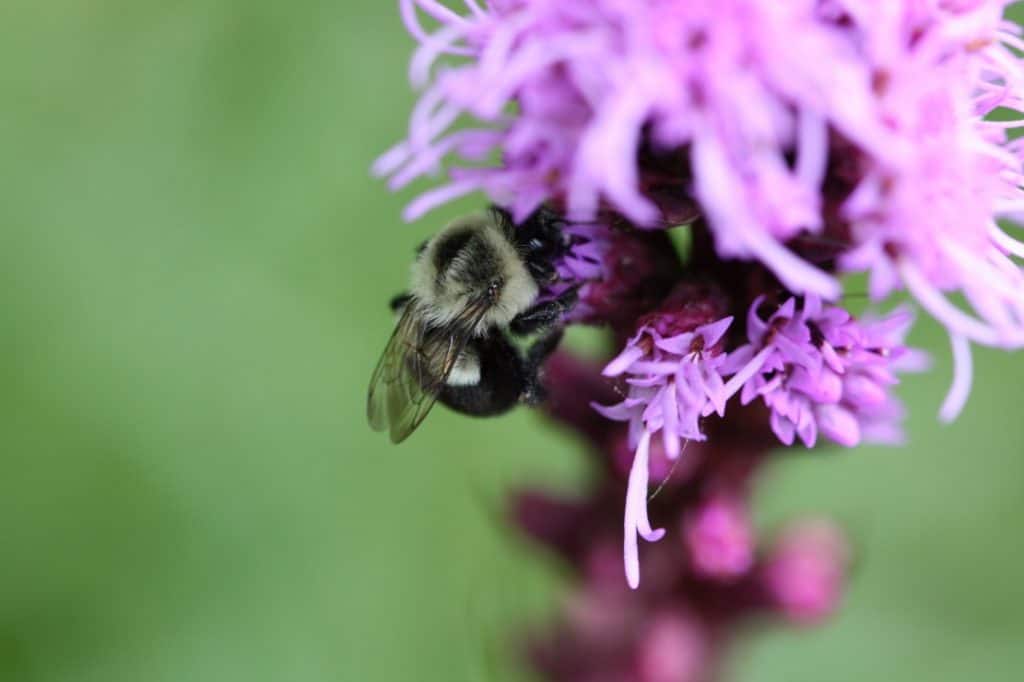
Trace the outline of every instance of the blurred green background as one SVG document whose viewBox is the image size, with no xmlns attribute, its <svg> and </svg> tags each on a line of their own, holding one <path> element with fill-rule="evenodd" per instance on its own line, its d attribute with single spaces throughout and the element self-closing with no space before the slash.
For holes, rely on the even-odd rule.
<svg viewBox="0 0 1024 682">
<path fill-rule="evenodd" d="M 270 2 L 259 0 L 6 0 L 0 7 L 0 411 L 0 679 L 23 682 L 75 680 L 370 681 L 515 679 L 495 653 L 509 628 L 546 612 L 559 572 L 494 522 L 503 490 L 528 480 L 571 490 L 581 479 L 584 462 L 573 443 L 524 411 L 496 421 L 473 421 L 438 410 L 408 444 L 396 449 L 364 425 L 364 385 L 390 330 L 385 300 L 403 286 L 412 247 L 466 203 L 405 227 L 398 212 L 411 193 L 393 196 L 367 174 L 372 158 L 401 136 L 413 99 L 403 74 L 411 48 L 392 0 Z M 745 641 L 731 669 L 743 681 L 1012 679 L 1024 664 L 1024 556 L 1019 525 L 1024 516 L 1024 421 L 1019 416 L 1024 367 L 1019 357 L 978 351 L 975 393 L 959 423 L 943 428 L 933 418 L 949 378 L 946 344 L 933 325 L 923 323 L 915 340 L 937 352 L 937 371 L 906 381 L 912 448 L 785 457 L 767 476 L 758 503 L 764 525 L 807 511 L 830 511 L 849 526 L 859 542 L 860 565 L 843 614 L 826 629 L 803 632 L 777 630 Z"/>
</svg>

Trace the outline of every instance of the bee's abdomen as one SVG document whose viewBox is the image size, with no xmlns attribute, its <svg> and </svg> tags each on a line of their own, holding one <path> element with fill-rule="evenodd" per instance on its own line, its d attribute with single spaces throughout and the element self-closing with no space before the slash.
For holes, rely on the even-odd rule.
<svg viewBox="0 0 1024 682">
<path fill-rule="evenodd" d="M 472 386 L 478 384 L 481 379 L 481 366 L 480 359 L 474 348 L 468 347 L 461 353 L 447 379 L 446 384 L 450 386 Z"/>
<path fill-rule="evenodd" d="M 492 332 L 488 336 L 473 343 L 472 350 L 479 364 L 479 375 L 476 382 L 464 385 L 446 384 L 439 395 L 440 401 L 450 408 L 462 413 L 475 416 L 491 416 L 506 412 L 518 403 L 525 385 L 525 379 L 517 351 L 500 333 Z"/>
</svg>

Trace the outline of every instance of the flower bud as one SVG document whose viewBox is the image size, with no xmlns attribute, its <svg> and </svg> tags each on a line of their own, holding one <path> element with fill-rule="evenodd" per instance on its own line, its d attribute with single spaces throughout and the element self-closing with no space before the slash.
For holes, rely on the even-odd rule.
<svg viewBox="0 0 1024 682">
<path fill-rule="evenodd" d="M 770 601 L 788 620 L 800 624 L 813 624 L 831 615 L 837 608 L 842 596 L 849 551 L 843 534 L 836 526 L 826 521 L 802 521 L 787 528 L 777 540 L 760 576 Z"/>
</svg>

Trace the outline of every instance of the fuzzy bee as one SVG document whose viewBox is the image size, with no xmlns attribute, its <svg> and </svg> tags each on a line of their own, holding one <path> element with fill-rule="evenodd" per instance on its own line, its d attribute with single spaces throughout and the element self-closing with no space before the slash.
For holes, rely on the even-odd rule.
<svg viewBox="0 0 1024 682">
<path fill-rule="evenodd" d="M 482 416 L 498 415 L 519 403 L 536 404 L 545 396 L 539 375 L 541 366 L 561 339 L 560 317 L 576 303 L 576 290 L 571 288 L 557 298 L 537 301 L 541 288 L 557 280 L 554 262 L 566 249 L 559 218 L 543 208 L 517 227 L 504 209 L 492 208 L 486 212 L 457 219 L 420 247 L 412 267 L 409 292 L 393 299 L 392 307 L 401 316 L 370 381 L 367 406 L 368 423 L 377 431 L 389 430 L 392 442 L 401 442 L 417 428 L 437 400 L 463 414 Z M 523 352 L 510 339 L 541 333 Z"/>
</svg>

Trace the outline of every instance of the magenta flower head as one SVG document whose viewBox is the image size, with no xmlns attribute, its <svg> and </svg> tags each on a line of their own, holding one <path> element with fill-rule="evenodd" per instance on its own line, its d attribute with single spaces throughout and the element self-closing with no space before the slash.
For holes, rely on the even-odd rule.
<svg viewBox="0 0 1024 682">
<path fill-rule="evenodd" d="M 651 437 L 659 433 L 668 459 L 678 459 L 684 441 L 705 439 L 700 427 L 700 419 L 714 411 L 723 412 L 727 398 L 722 371 L 727 359 L 721 344 L 733 318 L 716 319 L 715 296 L 705 297 L 698 288 L 683 284 L 669 298 L 669 307 L 641 319 L 640 328 L 621 353 L 603 369 L 606 377 L 624 377 L 628 392 L 620 403 L 611 406 L 593 405 L 600 413 L 611 419 L 628 422 L 630 445 L 636 448 L 626 493 L 624 550 L 627 580 L 634 589 L 639 583 L 637 535 L 652 542 L 661 538 L 665 531 L 652 529 L 648 519 L 646 499 L 648 493 Z M 672 304 L 677 301 L 691 301 L 676 308 Z"/>
<path fill-rule="evenodd" d="M 544 367 L 547 413 L 582 436 L 600 473 L 588 493 L 570 501 L 532 490 L 519 494 L 511 516 L 519 527 L 570 565 L 579 581 L 579 609 L 536 648 L 535 665 L 549 680 L 713 679 L 732 624 L 766 610 L 794 623 L 814 622 L 834 612 L 845 584 L 846 546 L 839 531 L 826 523 L 795 525 L 766 547 L 749 521 L 750 492 L 771 448 L 901 442 L 904 409 L 893 393 L 902 373 L 925 370 L 928 359 L 905 341 L 918 308 L 944 325 L 951 341 L 955 377 L 938 414 L 948 422 L 962 410 L 971 389 L 971 344 L 1010 349 L 1024 348 L 1024 245 L 1018 239 L 1024 203 L 1024 39 L 1020 28 L 1002 17 L 1009 0 L 492 0 L 464 0 L 458 11 L 438 0 L 400 0 L 402 18 L 418 43 L 408 75 L 420 93 L 405 139 L 378 159 L 373 170 L 397 190 L 427 175 L 443 175 L 442 184 L 411 201 L 404 213 L 411 220 L 448 201 L 480 190 L 521 224 L 541 208 L 556 216 L 565 242 L 539 300 L 577 301 L 556 311 L 557 323 L 607 326 L 612 347 L 602 362 L 587 362 L 559 350 Z M 860 274 L 870 305 L 864 315 L 848 312 L 842 284 L 847 274 Z M 908 307 L 888 305 L 893 294 L 909 298 Z"/>
<path fill-rule="evenodd" d="M 970 384 L 969 342 L 1011 348 L 1024 346 L 1024 276 L 1013 258 L 1024 255 L 1024 246 L 996 222 L 1024 213 L 1024 144 L 1012 141 L 1009 131 L 1024 126 L 1024 117 L 998 123 L 985 118 L 996 109 L 1024 111 L 1024 68 L 1013 49 L 1024 46 L 1019 27 L 1002 19 L 1007 0 L 951 1 L 725 0 L 711 4 L 661 0 L 562 2 L 539 0 L 468 1 L 462 15 L 434 0 L 401 0 L 403 18 L 420 45 L 410 67 L 410 79 L 424 91 L 411 119 L 408 138 L 379 159 L 374 169 L 398 188 L 456 158 L 449 183 L 418 198 L 405 212 L 411 219 L 450 199 L 481 189 L 522 219 L 545 200 L 562 205 L 570 218 L 587 221 L 610 209 L 640 227 L 660 226 L 668 205 L 695 205 L 706 219 L 720 256 L 761 261 L 790 291 L 836 301 L 841 289 L 831 266 L 807 257 L 807 240 L 837 245 L 834 263 L 841 271 L 870 273 L 870 294 L 877 300 L 904 287 L 951 331 L 958 376 L 942 416 L 952 418 L 963 404 Z M 675 153 L 683 159 L 669 176 L 655 160 Z M 466 115 L 480 126 L 451 130 L 456 120 Z M 440 24 L 432 34 L 421 27 L 422 14 Z M 948 296 L 962 293 L 970 310 L 957 307 Z M 438 64 L 444 54 L 459 57 L 454 63 Z M 666 199 L 665 187 L 675 189 L 675 202 Z M 498 165 L 481 163 L 498 154 Z"/>
<path fill-rule="evenodd" d="M 647 511 L 651 441 L 657 435 L 669 460 L 680 458 L 686 441 L 705 441 L 704 418 L 725 416 L 732 397 L 745 405 L 759 398 L 769 410 L 771 429 L 783 444 L 792 446 L 797 436 L 808 448 L 816 444 L 819 432 L 840 445 L 851 447 L 865 441 L 900 443 L 903 407 L 891 393 L 899 371 L 923 369 L 926 357 L 902 344 L 913 317 L 903 310 L 883 318 L 858 322 L 847 311 L 810 296 L 800 301 L 791 297 L 764 320 L 758 311 L 767 305 L 761 296 L 754 301 L 746 318 L 746 343 L 728 335 L 734 318 L 720 316 L 723 304 L 719 294 L 686 283 L 677 288 L 658 311 L 640 319 L 638 332 L 604 369 L 605 377 L 624 377 L 625 399 L 611 406 L 594 405 L 601 415 L 629 423 L 630 444 L 635 450 L 626 493 L 624 553 L 627 580 L 634 588 L 639 582 L 637 535 L 652 543 L 665 534 L 651 526 Z M 740 573 L 746 564 L 739 536 L 746 532 L 736 506 L 718 505 L 701 511 L 686 533 L 699 571 L 712 574 Z M 720 543 L 733 543 L 727 549 L 716 546 Z"/>
<path fill-rule="evenodd" d="M 904 346 L 904 338 L 913 320 L 909 311 L 901 310 L 879 320 L 856 321 L 843 309 L 822 303 L 817 297 L 808 296 L 798 311 L 796 299 L 789 299 L 764 321 L 757 312 L 764 302 L 759 298 L 754 302 L 746 319 L 749 342 L 731 353 L 728 369 L 735 372 L 726 391 L 731 394 L 741 385 L 741 403 L 746 404 L 760 397 L 771 411 L 771 428 L 783 443 L 791 445 L 797 436 L 809 447 L 814 446 L 819 432 L 840 445 L 853 447 L 865 439 L 877 442 L 899 443 L 903 437 L 898 424 L 904 414 L 900 403 L 889 395 L 889 388 L 897 383 L 897 371 L 925 369 L 927 357 Z"/>
</svg>

